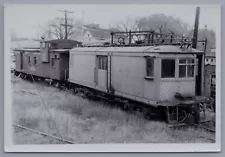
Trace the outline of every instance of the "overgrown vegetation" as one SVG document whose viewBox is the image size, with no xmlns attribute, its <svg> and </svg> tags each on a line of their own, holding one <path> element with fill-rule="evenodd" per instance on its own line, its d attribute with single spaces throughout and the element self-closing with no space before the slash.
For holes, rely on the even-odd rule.
<svg viewBox="0 0 225 157">
<path fill-rule="evenodd" d="M 94 102 L 75 95 L 69 92 L 62 92 L 55 88 L 43 86 L 39 84 L 30 83 L 22 80 L 15 81 L 15 78 L 13 81 L 13 109 L 14 123 L 53 135 L 65 138 L 78 143 L 184 143 L 197 143 L 202 142 L 206 143 L 211 142 L 215 139 L 215 135 L 204 130 L 195 128 L 189 128 L 175 129 L 169 128 L 164 122 L 150 121 L 146 120 L 140 115 L 129 114 L 122 111 L 120 109 L 109 107 L 101 102 Z M 22 143 L 26 144 L 33 143 L 57 143 L 48 137 L 36 139 L 38 135 L 20 130 L 19 132 L 15 130 L 15 142 L 20 144 Z M 37 89 L 38 88 L 43 99 L 52 116 L 51 118 L 47 112 Z M 53 117 L 56 124 L 56 126 L 52 119 Z"/>
</svg>

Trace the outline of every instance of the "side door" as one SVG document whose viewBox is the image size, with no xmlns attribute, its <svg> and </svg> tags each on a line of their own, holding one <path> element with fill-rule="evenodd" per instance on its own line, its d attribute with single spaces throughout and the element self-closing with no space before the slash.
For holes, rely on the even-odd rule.
<svg viewBox="0 0 225 157">
<path fill-rule="evenodd" d="M 97 58 L 97 64 L 96 77 L 97 75 L 96 80 L 96 85 L 100 88 L 104 90 L 107 90 L 108 80 L 108 56 L 106 55 L 98 55 Z"/>
<path fill-rule="evenodd" d="M 23 51 L 20 51 L 20 69 L 23 70 L 23 58 L 24 54 L 23 56 Z"/>
<path fill-rule="evenodd" d="M 57 58 L 58 58 L 57 54 L 52 54 L 50 58 L 51 60 L 50 61 L 51 65 L 50 63 L 51 69 L 50 74 L 51 72 L 50 77 L 53 79 L 59 79 L 59 74 L 60 72 L 59 67 L 59 63 Z"/>
</svg>

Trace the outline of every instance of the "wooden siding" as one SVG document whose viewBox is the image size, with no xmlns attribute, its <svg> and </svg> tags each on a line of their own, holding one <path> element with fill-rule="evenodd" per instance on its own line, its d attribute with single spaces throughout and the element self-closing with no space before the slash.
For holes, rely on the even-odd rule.
<svg viewBox="0 0 225 157">
<path fill-rule="evenodd" d="M 54 79 L 59 80 L 62 78 L 64 78 L 64 76 L 62 76 L 61 69 L 65 68 L 63 67 L 61 67 L 60 62 L 68 62 L 68 57 L 66 58 L 60 58 L 59 53 L 52 53 L 54 52 L 49 53 L 50 58 L 49 63 L 46 63 L 42 62 L 41 53 L 39 52 L 24 52 L 23 55 L 23 69 L 20 69 L 20 65 L 21 61 L 20 57 L 20 53 L 16 53 L 16 70 L 26 72 L 24 73 L 31 74 L 37 76 Z M 35 66 L 34 62 L 34 57 L 36 57 L 36 60 L 37 62 Z M 52 66 L 52 57 L 54 60 L 54 66 Z M 28 60 L 30 55 L 30 65 Z"/>
<path fill-rule="evenodd" d="M 145 79 L 146 74 L 145 59 L 144 57 L 140 57 L 118 56 L 112 56 L 112 60 L 111 67 L 112 65 L 111 73 L 112 87 L 117 91 L 122 93 L 126 93 L 126 94 L 135 96 L 152 100 L 156 100 L 155 94 L 156 86 L 154 80 L 149 80 Z"/>
</svg>

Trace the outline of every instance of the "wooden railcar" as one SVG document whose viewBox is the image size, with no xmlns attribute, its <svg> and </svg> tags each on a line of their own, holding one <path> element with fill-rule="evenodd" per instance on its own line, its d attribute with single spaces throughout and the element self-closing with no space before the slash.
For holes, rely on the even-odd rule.
<svg viewBox="0 0 225 157">
<path fill-rule="evenodd" d="M 199 117 L 199 103 L 205 101 L 204 97 L 200 96 L 203 90 L 203 68 L 204 52 L 190 47 L 188 48 L 171 45 L 161 45 L 157 46 L 122 47 L 93 47 L 75 48 L 70 50 L 69 82 L 84 86 L 107 94 L 108 95 L 124 98 L 128 100 L 144 103 L 148 107 L 160 108 L 166 111 L 168 122 L 178 121 L 188 115 L 192 115 L 197 121 Z"/>
<path fill-rule="evenodd" d="M 80 46 L 80 43 L 75 41 L 69 40 L 52 40 L 46 41 L 42 40 L 40 43 L 40 48 L 24 48 L 16 49 L 14 50 L 16 55 L 16 64 L 15 69 L 16 73 L 22 73 L 27 75 L 28 74 L 39 77 L 56 80 L 66 80 L 69 76 L 68 69 L 69 71 L 69 49 L 70 49 L 76 46 Z"/>
</svg>

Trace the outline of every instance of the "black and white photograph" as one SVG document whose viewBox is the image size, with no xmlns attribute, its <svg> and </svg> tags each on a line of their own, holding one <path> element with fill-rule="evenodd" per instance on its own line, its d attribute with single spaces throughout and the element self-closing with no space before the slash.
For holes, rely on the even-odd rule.
<svg viewBox="0 0 225 157">
<path fill-rule="evenodd" d="M 220 5 L 212 5 L 197 4 L 191 5 L 169 4 L 55 4 L 5 4 L 5 43 L 4 47 L 5 73 L 5 151 L 14 152 L 131 152 L 167 152 L 220 151 L 221 143 L 221 111 L 220 92 L 221 24 Z"/>
</svg>

